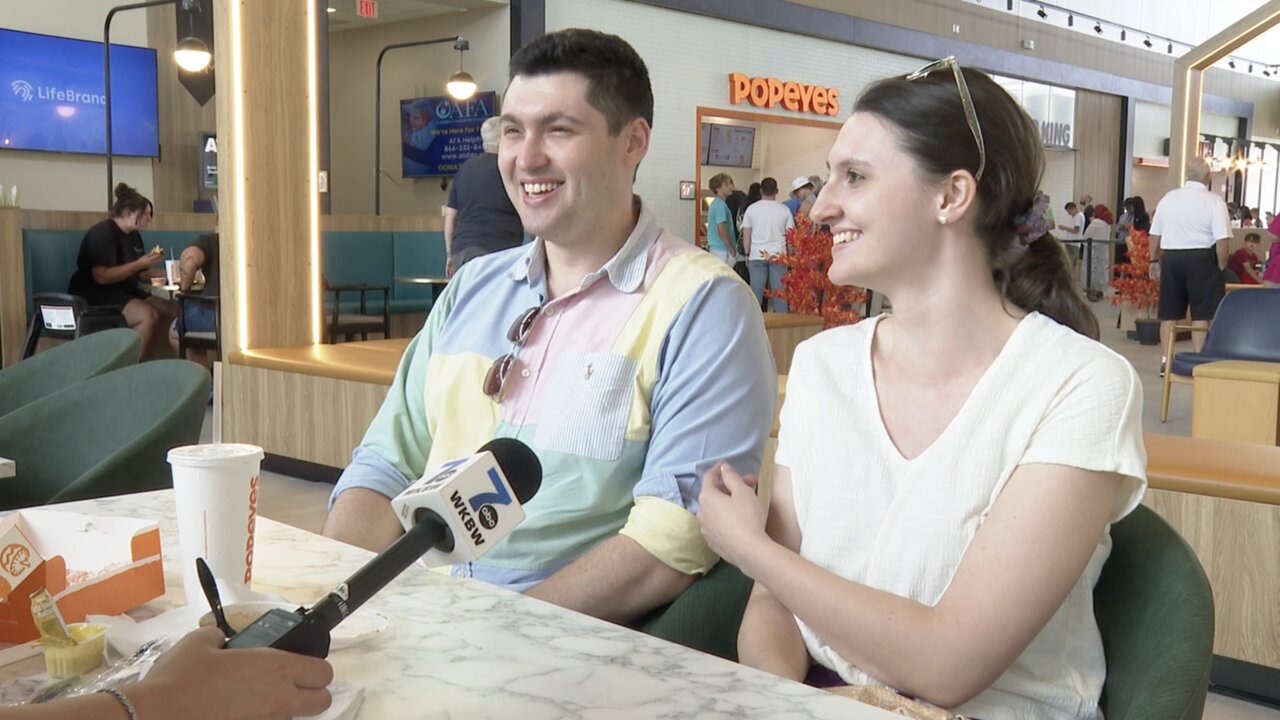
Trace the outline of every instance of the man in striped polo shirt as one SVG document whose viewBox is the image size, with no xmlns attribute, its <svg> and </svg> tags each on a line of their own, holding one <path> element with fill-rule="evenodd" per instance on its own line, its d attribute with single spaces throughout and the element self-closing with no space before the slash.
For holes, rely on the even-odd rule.
<svg viewBox="0 0 1280 720">
<path fill-rule="evenodd" d="M 453 568 L 454 575 L 484 580 L 614 622 L 626 622 L 670 601 L 718 561 L 702 540 L 694 512 L 703 473 L 721 459 L 753 473 L 759 468 L 776 401 L 776 375 L 757 306 L 748 287 L 727 266 L 664 230 L 632 190 L 636 170 L 648 149 L 654 102 L 646 67 L 634 50 L 618 37 L 587 30 L 567 30 L 535 38 L 512 58 L 503 108 L 499 165 L 504 184 L 533 243 L 473 260 L 458 272 L 407 350 L 387 398 L 334 491 L 324 534 L 374 550 L 385 548 L 402 533 L 388 500 L 434 465 L 469 453 L 494 436 L 519 438 L 537 452 L 545 473 L 540 491 L 525 507 L 527 520 L 479 561 Z"/>
</svg>

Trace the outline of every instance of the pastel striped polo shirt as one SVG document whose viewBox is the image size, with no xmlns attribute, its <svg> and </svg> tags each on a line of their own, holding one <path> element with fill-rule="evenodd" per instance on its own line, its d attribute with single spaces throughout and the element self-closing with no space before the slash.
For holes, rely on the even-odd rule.
<svg viewBox="0 0 1280 720">
<path fill-rule="evenodd" d="M 723 458 L 745 473 L 758 472 L 776 401 L 776 374 L 758 309 L 748 287 L 723 263 L 662 229 L 642 204 L 634 230 L 615 256 L 571 293 L 547 301 L 544 240 L 479 258 L 464 266 L 437 302 L 424 328 L 408 347 L 388 396 L 332 495 L 360 486 L 392 497 L 434 465 L 471 453 L 492 437 L 513 437 L 526 443 L 539 455 L 545 476 L 538 494 L 525 506 L 527 520 L 479 561 L 455 568 L 455 572 L 523 591 L 615 534 L 625 534 L 669 566 L 689 574 L 706 572 L 717 560 L 702 540 L 694 513 L 703 472 Z M 519 348 L 500 404 L 482 393 L 483 379 L 494 359 L 513 349 L 505 333 L 516 317 L 533 306 L 543 306 L 523 346 Z"/>
</svg>

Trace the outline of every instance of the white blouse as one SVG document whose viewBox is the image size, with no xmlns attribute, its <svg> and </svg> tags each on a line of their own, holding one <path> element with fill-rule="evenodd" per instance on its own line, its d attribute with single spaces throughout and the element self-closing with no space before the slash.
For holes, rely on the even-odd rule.
<svg viewBox="0 0 1280 720">
<path fill-rule="evenodd" d="M 1145 489 L 1146 459 L 1141 427 L 1142 389 L 1133 367 L 1115 352 L 1035 312 L 1023 319 L 945 431 L 915 459 L 904 459 L 884 429 L 872 374 L 871 341 L 880 318 L 826 331 L 801 344 L 795 352 L 781 418 L 776 464 L 790 468 L 803 557 L 842 577 L 932 606 L 946 590 L 968 546 L 1014 470 L 1021 464 L 1046 463 L 1124 475 L 1111 522 L 1126 516 L 1140 501 Z M 1108 532 L 1065 601 L 1032 643 L 988 689 L 953 712 L 986 720 L 1009 718 L 1102 718 L 1097 706 L 1106 672 L 1103 650 L 1093 611 L 1092 591 L 1112 546 Z M 875 680 L 842 658 L 796 618 L 811 657 L 853 684 L 875 684 Z"/>
</svg>

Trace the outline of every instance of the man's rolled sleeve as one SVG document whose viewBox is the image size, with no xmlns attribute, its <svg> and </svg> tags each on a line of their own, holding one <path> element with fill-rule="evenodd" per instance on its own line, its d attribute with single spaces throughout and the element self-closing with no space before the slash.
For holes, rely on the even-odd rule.
<svg viewBox="0 0 1280 720">
<path fill-rule="evenodd" d="M 703 541 L 695 514 L 703 474 L 722 459 L 744 474 L 758 473 L 775 409 L 777 376 L 760 313 L 748 287 L 735 278 L 717 278 L 694 294 L 668 332 L 658 363 L 658 377 L 653 391 L 651 436 L 643 477 L 634 490 L 635 502 L 621 534 L 631 538 L 665 564 L 685 574 L 706 573 L 718 560 Z"/>
</svg>

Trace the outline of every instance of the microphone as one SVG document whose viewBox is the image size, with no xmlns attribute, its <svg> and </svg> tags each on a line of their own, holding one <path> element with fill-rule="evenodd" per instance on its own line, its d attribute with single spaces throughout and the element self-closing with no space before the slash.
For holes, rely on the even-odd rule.
<svg viewBox="0 0 1280 720">
<path fill-rule="evenodd" d="M 497 438 L 484 445 L 476 454 L 445 463 L 432 469 L 392 500 L 392 506 L 407 532 L 312 607 L 292 611 L 273 609 L 227 640 L 225 648 L 272 647 L 317 657 L 327 657 L 331 630 L 423 555 L 429 565 L 438 566 L 473 560 L 481 556 L 514 529 L 525 517 L 521 504 L 528 501 L 539 489 L 543 473 L 537 456 L 526 444 L 511 438 Z"/>
</svg>

